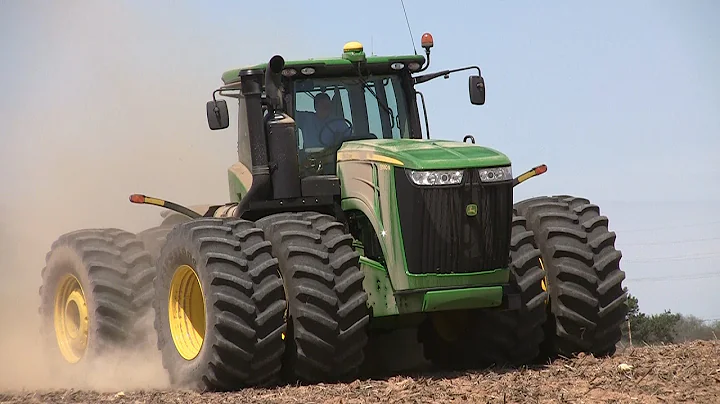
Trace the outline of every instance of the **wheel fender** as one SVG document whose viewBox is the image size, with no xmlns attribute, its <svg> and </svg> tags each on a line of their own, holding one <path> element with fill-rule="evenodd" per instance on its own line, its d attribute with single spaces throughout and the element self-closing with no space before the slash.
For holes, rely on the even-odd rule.
<svg viewBox="0 0 720 404">
<path fill-rule="evenodd" d="M 394 239 L 382 236 L 382 231 L 378 222 L 378 219 L 375 213 L 366 202 L 358 198 L 347 198 L 342 200 L 342 208 L 344 211 L 353 210 L 357 210 L 363 213 L 369 220 L 380 243 L 381 248 L 387 264 L 387 270 L 393 291 L 401 287 L 407 287 L 408 282 L 405 273 L 405 262 L 403 254 L 400 253 L 401 249 L 393 246 L 392 243 L 403 242 L 397 235 L 398 240 L 394 241 Z M 394 232 L 399 234 L 398 229 Z"/>
</svg>

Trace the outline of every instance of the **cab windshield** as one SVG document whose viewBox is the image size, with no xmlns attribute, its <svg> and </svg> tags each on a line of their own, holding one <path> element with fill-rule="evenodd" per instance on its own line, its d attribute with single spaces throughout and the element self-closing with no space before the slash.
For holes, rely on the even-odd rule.
<svg viewBox="0 0 720 404">
<path fill-rule="evenodd" d="M 312 78 L 295 80 L 294 85 L 295 96 L 293 114 L 298 130 L 299 148 L 308 151 L 336 147 L 344 140 L 371 139 L 393 139 L 410 138 L 411 133 L 406 102 L 400 79 L 397 75 L 377 75 L 365 78 L 355 77 L 326 78 L 318 79 Z"/>
</svg>

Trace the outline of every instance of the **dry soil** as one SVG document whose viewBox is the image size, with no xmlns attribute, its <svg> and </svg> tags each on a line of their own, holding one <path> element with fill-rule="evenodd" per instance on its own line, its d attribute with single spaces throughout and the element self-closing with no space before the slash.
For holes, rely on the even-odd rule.
<svg viewBox="0 0 720 404">
<path fill-rule="evenodd" d="M 198 393 L 182 391 L 148 390 L 99 392 L 83 390 L 26 391 L 0 393 L 0 403 L 91 403 L 95 402 L 130 403 L 216 403 L 231 402 L 254 403 L 384 403 L 455 402 L 492 403 L 518 402 L 541 403 L 659 403 L 675 402 L 714 403 L 720 402 L 720 341 L 697 341 L 678 345 L 629 348 L 608 359 L 599 359 L 589 356 L 558 360 L 551 364 L 530 369 L 477 371 L 454 374 L 426 374 L 397 376 L 382 380 L 358 380 L 348 384 L 325 384 L 305 386 L 286 386 L 269 389 L 248 389 L 232 393 Z"/>
</svg>

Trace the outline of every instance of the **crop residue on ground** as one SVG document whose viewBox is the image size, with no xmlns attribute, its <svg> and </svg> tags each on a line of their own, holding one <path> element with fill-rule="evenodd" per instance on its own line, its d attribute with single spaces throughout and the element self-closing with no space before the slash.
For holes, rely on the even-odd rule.
<svg viewBox="0 0 720 404">
<path fill-rule="evenodd" d="M 414 376 L 397 376 L 382 380 L 359 380 L 346 384 L 323 384 L 303 386 L 286 386 L 268 389 L 247 389 L 232 393 L 198 393 L 182 391 L 162 391 L 152 390 L 100 393 L 91 391 L 65 390 L 32 392 L 0 393 L 0 403 L 79 403 L 102 402 L 127 403 L 222 403 L 229 400 L 245 403 L 372 403 L 463 402 L 486 403 L 525 402 L 552 403 L 556 402 L 589 403 L 621 402 L 648 403 L 682 402 L 713 403 L 720 399 L 720 341 L 697 341 L 678 345 L 629 348 L 611 358 L 601 359 L 583 355 L 572 359 L 560 359 L 549 365 L 529 369 L 480 371 L 455 374 L 426 374 Z"/>
</svg>

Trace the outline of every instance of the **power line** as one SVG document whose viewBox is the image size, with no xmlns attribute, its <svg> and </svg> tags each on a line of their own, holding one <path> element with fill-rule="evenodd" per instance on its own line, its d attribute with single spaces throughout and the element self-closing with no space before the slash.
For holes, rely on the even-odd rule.
<svg viewBox="0 0 720 404">
<path fill-rule="evenodd" d="M 649 242 L 645 243 L 623 243 L 623 245 L 630 246 L 638 246 L 661 245 L 669 245 L 690 243 L 708 241 L 713 241 L 720 240 L 720 237 L 711 237 L 709 238 L 703 238 L 682 240 L 670 241 Z"/>
<path fill-rule="evenodd" d="M 666 226 L 649 228 L 631 229 L 626 229 L 614 230 L 617 234 L 626 233 L 630 233 L 648 231 L 665 230 L 681 228 L 696 227 L 707 226 L 709 225 L 720 224 L 720 221 L 705 221 L 707 222 L 694 223 L 678 225 Z"/>
<path fill-rule="evenodd" d="M 720 254 L 716 253 L 706 253 L 704 254 L 684 255 L 680 256 L 676 256 L 658 257 L 642 259 L 631 259 L 623 260 L 623 262 L 638 263 L 651 263 L 655 262 L 676 261 L 691 261 L 704 259 L 715 258 L 720 258 Z"/>
<path fill-rule="evenodd" d="M 675 280 L 691 280 L 712 278 L 716 277 L 720 277 L 720 271 L 714 271 L 712 272 L 697 273 L 691 274 L 675 275 L 659 276 L 651 277 L 629 278 L 625 281 L 634 282 L 653 282 Z"/>
</svg>

